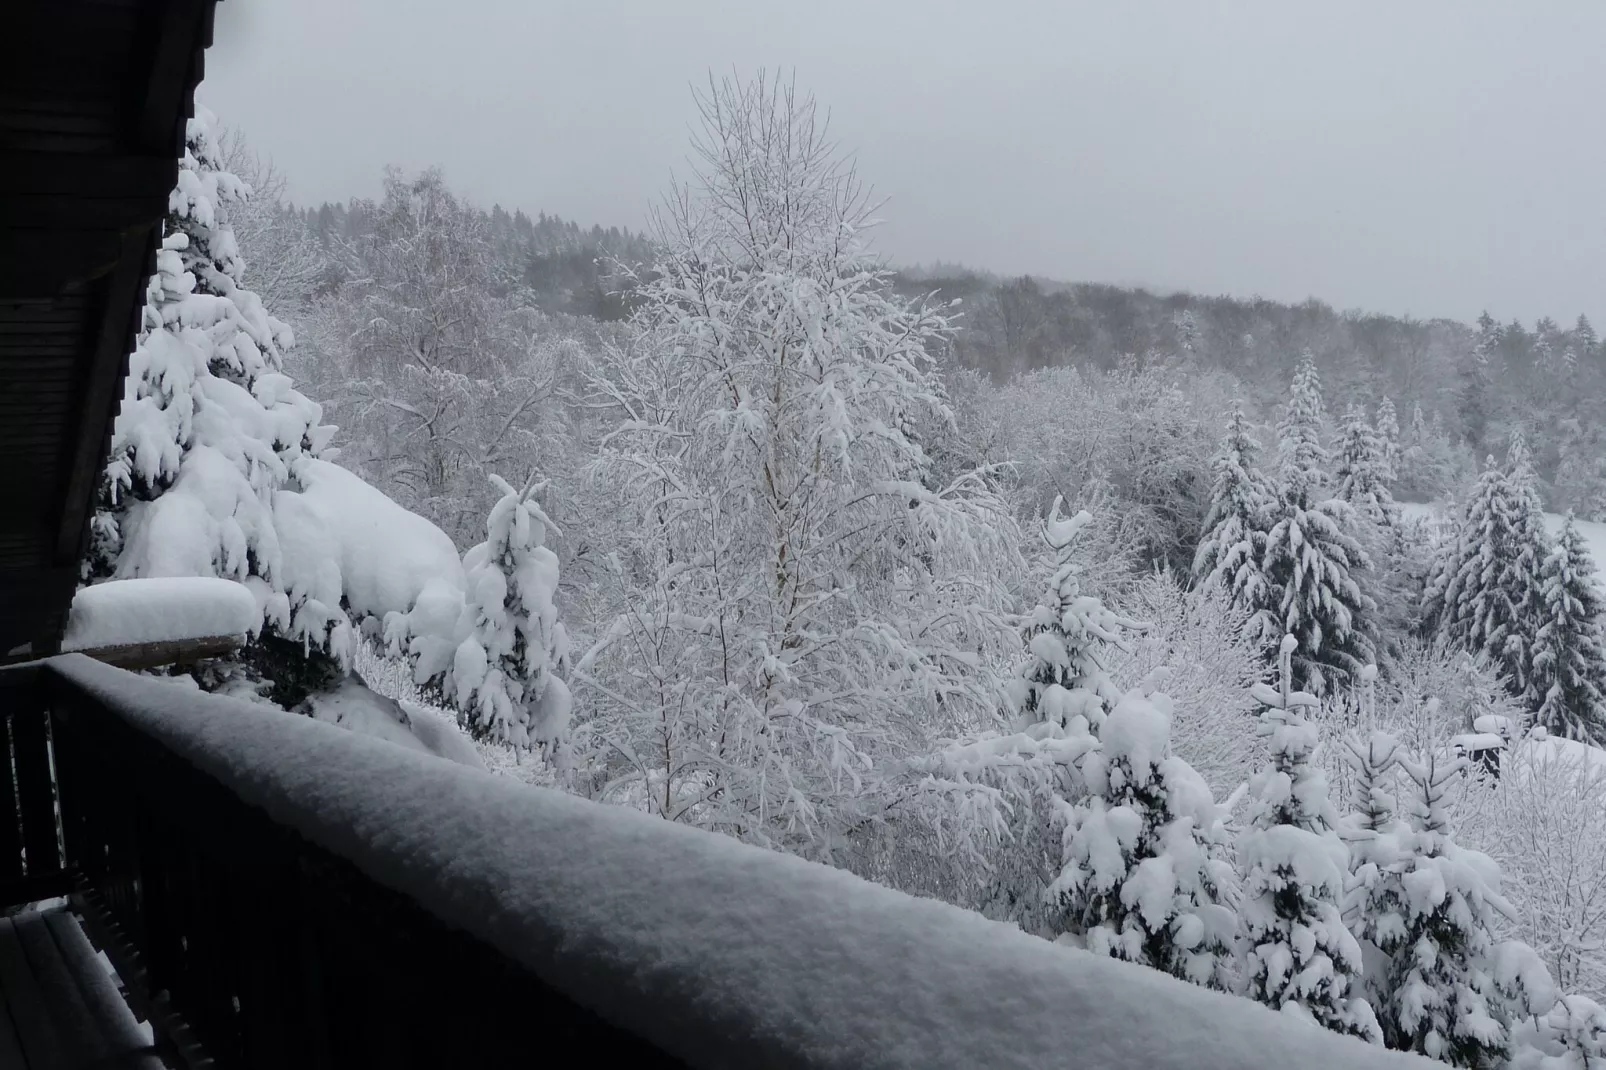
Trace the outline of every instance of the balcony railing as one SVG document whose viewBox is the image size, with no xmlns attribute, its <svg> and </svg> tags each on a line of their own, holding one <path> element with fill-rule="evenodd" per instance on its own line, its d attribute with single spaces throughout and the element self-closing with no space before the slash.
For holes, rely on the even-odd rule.
<svg viewBox="0 0 1606 1070">
<path fill-rule="evenodd" d="M 592 1066 L 803 1067 L 1096 1067 L 1299 1066 L 1304 1070 L 1409 1063 L 1235 998 L 1205 992 L 1149 971 L 1066 950 L 940 903 L 909 898 L 837 871 L 631 812 L 529 787 L 304 718 L 196 692 L 71 656 L 0 673 L 8 761 L 0 788 L 0 894 L 13 903 L 66 893 L 89 934 L 115 964 L 135 1013 L 150 1021 L 169 1065 L 231 1068 Z"/>
</svg>

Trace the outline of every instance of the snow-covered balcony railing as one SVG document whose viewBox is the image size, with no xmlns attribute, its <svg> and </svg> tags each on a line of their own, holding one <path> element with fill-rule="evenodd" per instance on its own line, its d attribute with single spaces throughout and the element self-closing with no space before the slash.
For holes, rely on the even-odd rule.
<svg viewBox="0 0 1606 1070">
<path fill-rule="evenodd" d="M 835 870 L 637 813 L 527 786 L 312 720 L 195 692 L 68 654 L 10 679 L 8 709 L 48 709 L 61 807 L 60 842 L 74 875 L 78 906 L 174 1054 L 203 1052 L 219 1067 L 598 1065 L 726 1067 L 919 1067 L 1346 1068 L 1416 1064 L 1260 1006 L 1045 942 L 947 905 L 908 897 Z"/>
</svg>

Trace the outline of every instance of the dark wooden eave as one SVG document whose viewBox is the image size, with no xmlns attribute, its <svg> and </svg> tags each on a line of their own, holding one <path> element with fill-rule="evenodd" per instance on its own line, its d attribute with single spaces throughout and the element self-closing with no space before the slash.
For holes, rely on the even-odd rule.
<svg viewBox="0 0 1606 1070">
<path fill-rule="evenodd" d="M 94 493 L 109 449 L 111 428 L 163 217 L 211 35 L 215 0 L 22 0 L 0 6 L 0 38 L 7 54 L 0 64 L 0 661 L 53 652 L 59 642 L 86 543 Z"/>
</svg>

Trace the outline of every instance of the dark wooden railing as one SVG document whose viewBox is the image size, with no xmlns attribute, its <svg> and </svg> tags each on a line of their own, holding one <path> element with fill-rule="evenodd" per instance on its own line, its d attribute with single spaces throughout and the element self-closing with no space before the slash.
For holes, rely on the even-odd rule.
<svg viewBox="0 0 1606 1070">
<path fill-rule="evenodd" d="M 931 1070 L 1096 1066 L 1103 1070 L 1186 1070 L 1199 1064 L 1339 1070 L 1405 1065 L 1406 1059 L 1258 1006 L 1132 966 L 1065 949 L 942 903 L 915 899 L 826 867 L 634 812 L 529 787 L 312 720 L 198 693 L 70 655 L 0 674 L 10 780 L 0 786 L 0 889 L 15 903 L 66 891 L 87 932 L 116 966 L 133 1010 L 151 1023 L 170 1066 L 240 1068 L 585 1066 Z"/>
<path fill-rule="evenodd" d="M 374 882 L 349 863 L 276 822 L 47 667 L 21 667 L 0 673 L 0 695 L 10 752 L 0 792 L 13 809 L 0 808 L 0 894 L 9 905 L 69 893 L 92 939 L 116 965 L 136 1014 L 152 1022 L 160 1047 L 172 1065 L 229 1068 L 419 1067 L 540 1065 L 565 1051 L 582 1052 L 593 1065 L 672 1066 L 680 1064 L 582 1008 L 489 945 L 442 923 L 411 900 Z"/>
<path fill-rule="evenodd" d="M 61 851 L 50 735 L 51 723 L 42 704 L 28 698 L 36 689 L 37 673 L 29 668 L 0 669 L 0 905 L 41 900 L 67 894 L 72 883 Z"/>
</svg>

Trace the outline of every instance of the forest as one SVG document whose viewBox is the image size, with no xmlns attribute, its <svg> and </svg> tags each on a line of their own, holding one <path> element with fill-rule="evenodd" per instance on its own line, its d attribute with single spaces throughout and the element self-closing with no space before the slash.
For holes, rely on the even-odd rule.
<svg viewBox="0 0 1606 1070">
<path fill-rule="evenodd" d="M 313 206 L 290 203 L 284 176 L 214 116 L 193 120 L 99 496 L 83 581 L 204 575 L 236 580 L 255 595 L 261 621 L 241 653 L 163 678 L 340 723 L 508 776 L 811 859 L 1077 947 L 1282 1009 L 1328 1029 L 1458 1066 L 1588 1070 L 1606 1064 L 1606 626 L 1599 558 L 1606 549 L 1606 349 L 1589 322 L 1426 321 L 1241 297 L 1192 295 L 889 263 L 871 243 L 879 210 L 809 94 L 765 78 L 716 80 L 698 95 L 697 171 L 664 195 L 644 233 L 470 203 L 439 170 L 385 172 L 381 197 Z"/>
</svg>

